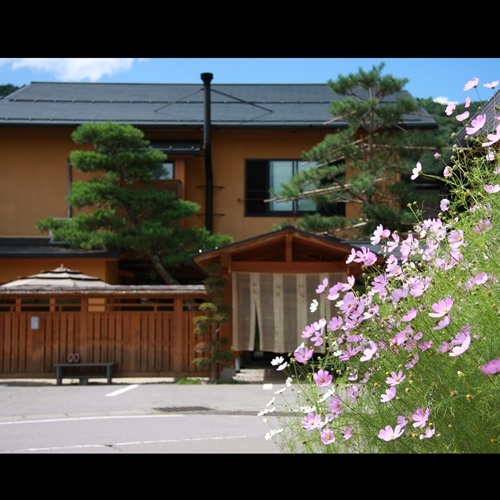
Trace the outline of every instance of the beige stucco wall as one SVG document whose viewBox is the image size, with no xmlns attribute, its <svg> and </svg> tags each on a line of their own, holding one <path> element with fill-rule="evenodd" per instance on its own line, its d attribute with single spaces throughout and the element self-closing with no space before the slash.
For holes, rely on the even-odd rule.
<svg viewBox="0 0 500 500">
<path fill-rule="evenodd" d="M 48 235 L 40 233 L 36 227 L 36 221 L 49 216 L 66 217 L 68 213 L 68 158 L 71 151 L 83 147 L 74 143 L 71 138 L 72 128 L 48 128 L 2 127 L 0 131 L 0 170 L 2 177 L 0 188 L 0 237 L 39 237 Z M 325 132 L 310 130 L 301 131 L 289 130 L 222 130 L 215 128 L 211 132 L 214 187 L 213 204 L 213 232 L 231 234 L 236 242 L 273 230 L 273 224 L 283 220 L 279 217 L 244 217 L 244 176 L 246 159 L 300 159 L 302 152 L 311 148 L 324 138 Z M 184 166 L 175 170 L 183 182 L 185 198 L 200 204 L 200 214 L 190 221 L 188 225 L 203 225 L 205 221 L 205 159 L 201 157 L 178 159 L 178 164 Z M 187 131 L 145 130 L 147 139 L 203 139 L 202 131 Z M 85 178 L 78 170 L 72 169 L 73 182 Z"/>
<path fill-rule="evenodd" d="M 301 159 L 302 152 L 311 148 L 324 138 L 324 132 L 312 131 L 299 132 L 290 130 L 213 130 L 212 135 L 212 158 L 214 182 L 213 207 L 213 231 L 217 233 L 231 234 L 236 242 L 274 230 L 273 225 L 281 221 L 283 217 L 244 217 L 245 182 L 245 159 Z M 204 157 L 188 162 L 186 174 L 186 198 L 198 202 L 202 207 L 201 212 L 205 212 L 205 190 L 199 187 L 205 185 L 204 177 L 205 167 Z M 204 219 L 199 217 L 200 222 Z"/>
</svg>

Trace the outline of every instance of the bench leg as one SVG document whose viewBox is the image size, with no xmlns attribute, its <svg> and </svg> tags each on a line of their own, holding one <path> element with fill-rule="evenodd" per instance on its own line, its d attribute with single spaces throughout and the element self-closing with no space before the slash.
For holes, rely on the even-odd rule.
<svg viewBox="0 0 500 500">
<path fill-rule="evenodd" d="M 107 382 L 108 384 L 112 384 L 112 366 L 108 366 L 106 367 L 107 377 Z"/>
<path fill-rule="evenodd" d="M 81 385 L 88 385 L 88 379 L 86 378 L 80 378 L 79 383 Z"/>
<path fill-rule="evenodd" d="M 62 367 L 56 367 L 56 373 L 57 385 L 62 385 Z"/>
</svg>

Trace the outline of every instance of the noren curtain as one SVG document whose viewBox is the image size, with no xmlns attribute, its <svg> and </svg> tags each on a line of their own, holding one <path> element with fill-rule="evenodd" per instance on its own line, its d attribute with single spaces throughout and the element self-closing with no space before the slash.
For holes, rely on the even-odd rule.
<svg viewBox="0 0 500 500">
<path fill-rule="evenodd" d="M 252 351 L 256 350 L 280 353 L 292 353 L 303 340 L 301 334 L 305 326 L 324 317 L 328 321 L 336 313 L 335 301 L 329 301 L 324 293 L 317 295 L 316 289 L 326 276 L 330 280 L 327 289 L 340 281 L 346 281 L 347 275 L 343 273 L 301 273 L 293 274 L 236 272 L 232 274 L 233 295 L 232 299 L 233 313 L 233 349 L 239 351 Z M 319 303 L 318 311 L 310 313 L 310 302 L 316 298 Z"/>
</svg>

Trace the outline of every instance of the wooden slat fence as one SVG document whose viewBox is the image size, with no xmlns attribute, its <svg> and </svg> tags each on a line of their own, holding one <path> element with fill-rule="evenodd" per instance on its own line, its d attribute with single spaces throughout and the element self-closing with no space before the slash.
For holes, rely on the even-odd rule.
<svg viewBox="0 0 500 500">
<path fill-rule="evenodd" d="M 22 306 L 18 297 L 7 300 L 0 294 L 0 377 L 14 377 L 18 376 L 37 377 L 54 376 L 53 363 L 66 362 L 70 353 L 79 353 L 81 362 L 117 362 L 115 376 L 164 376 L 180 377 L 205 375 L 196 370 L 193 360 L 197 355 L 193 346 L 199 341 L 194 334 L 194 317 L 199 315 L 198 306 L 206 295 L 200 293 L 196 296 L 174 296 L 158 302 L 149 298 L 142 300 L 135 296 L 128 302 L 122 297 L 115 300 L 101 299 L 101 304 L 89 306 L 87 298 L 81 298 L 81 310 L 63 310 L 80 308 L 72 302 L 69 306 L 54 305 L 53 298 L 37 311 L 36 298 L 31 305 L 25 298 Z"/>
</svg>

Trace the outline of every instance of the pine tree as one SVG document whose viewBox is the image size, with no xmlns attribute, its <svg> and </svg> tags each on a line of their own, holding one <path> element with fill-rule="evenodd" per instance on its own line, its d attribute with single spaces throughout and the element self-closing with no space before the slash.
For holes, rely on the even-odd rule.
<svg viewBox="0 0 500 500">
<path fill-rule="evenodd" d="M 59 219 L 52 217 L 37 221 L 37 227 L 42 231 L 51 231 L 55 241 L 65 242 L 72 247 L 90 250 L 99 249 L 130 254 L 136 258 L 147 259 L 166 284 L 178 284 L 172 270 L 186 263 L 197 252 L 232 242 L 229 236 L 210 234 L 206 228 L 182 226 L 181 222 L 197 214 L 201 207 L 196 203 L 178 198 L 175 193 L 155 188 L 150 182 L 166 158 L 165 154 L 149 146 L 149 141 L 145 140 L 143 132 L 130 125 L 107 122 L 83 124 L 73 132 L 72 139 L 78 144 L 92 144 L 93 150 L 77 150 L 70 153 L 70 164 L 82 172 L 91 174 L 91 180 L 72 183 L 69 199 L 71 206 L 81 211 L 71 219 Z"/>
<path fill-rule="evenodd" d="M 424 112 L 417 101 L 402 91 L 408 80 L 382 75 L 383 63 L 367 71 L 360 69 L 358 73 L 338 77 L 337 81 L 328 80 L 328 86 L 341 98 L 333 100 L 329 110 L 335 120 L 344 120 L 347 126 L 338 132 L 327 135 L 323 140 L 309 151 L 303 153 L 304 160 L 309 163 L 308 167 L 294 175 L 288 185 L 283 185 L 279 192 L 274 193 L 277 199 L 300 199 L 309 198 L 315 202 L 316 213 L 306 215 L 296 224 L 305 231 L 355 238 L 372 234 L 378 224 L 405 231 L 414 221 L 414 214 L 407 204 L 420 201 L 408 179 L 424 147 L 436 147 L 433 130 L 429 132 L 402 127 L 403 117 Z M 358 213 L 350 216 L 346 212 L 346 205 L 359 207 Z"/>
</svg>

